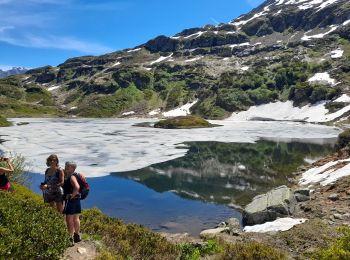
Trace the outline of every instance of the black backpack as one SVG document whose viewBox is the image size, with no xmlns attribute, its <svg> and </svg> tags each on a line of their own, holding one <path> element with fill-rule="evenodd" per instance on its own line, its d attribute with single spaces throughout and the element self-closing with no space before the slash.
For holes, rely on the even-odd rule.
<svg viewBox="0 0 350 260">
<path fill-rule="evenodd" d="M 88 196 L 90 188 L 88 183 L 87 183 L 86 179 L 84 175 L 80 173 L 73 173 L 73 174 L 76 178 L 78 182 L 80 187 L 79 191 L 80 195 L 80 199 L 83 200 Z"/>
</svg>

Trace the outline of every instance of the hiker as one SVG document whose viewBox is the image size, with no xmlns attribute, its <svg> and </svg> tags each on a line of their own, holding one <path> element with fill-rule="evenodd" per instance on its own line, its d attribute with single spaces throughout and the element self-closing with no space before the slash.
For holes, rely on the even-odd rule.
<svg viewBox="0 0 350 260">
<path fill-rule="evenodd" d="M 9 158 L 0 157 L 1 166 L 0 167 L 0 190 L 7 191 L 9 191 L 11 187 L 11 185 L 6 175 L 6 174 L 15 172 L 12 164 Z"/>
<path fill-rule="evenodd" d="M 46 164 L 48 167 L 45 172 L 45 180 L 41 183 L 40 188 L 43 192 L 44 202 L 49 204 L 52 207 L 56 209 L 59 213 L 63 213 L 63 190 L 64 178 L 64 174 L 63 170 L 59 166 L 59 160 L 56 154 L 52 154 L 46 159 Z"/>
<path fill-rule="evenodd" d="M 80 222 L 79 215 L 81 211 L 80 192 L 79 194 L 80 187 L 79 183 L 77 179 L 75 171 L 78 165 L 74 162 L 65 162 L 65 173 L 66 177 L 64 183 L 64 191 L 65 205 L 63 213 L 64 213 L 69 234 L 70 234 L 70 241 L 73 246 L 75 242 L 76 243 L 81 241 L 80 232 Z"/>
</svg>

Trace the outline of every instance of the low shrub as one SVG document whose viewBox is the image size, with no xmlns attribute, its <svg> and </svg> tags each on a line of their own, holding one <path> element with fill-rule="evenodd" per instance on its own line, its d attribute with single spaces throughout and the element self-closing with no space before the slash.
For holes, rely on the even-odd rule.
<svg viewBox="0 0 350 260">
<path fill-rule="evenodd" d="M 175 129 L 188 128 L 196 128 L 207 127 L 211 127 L 210 123 L 204 119 L 197 116 L 181 116 L 172 118 L 162 120 L 156 123 L 155 123 L 154 127 L 157 128 Z"/>
<path fill-rule="evenodd" d="M 232 244 L 226 244 L 222 254 L 217 259 L 224 260 L 239 260 L 243 259 L 248 260 L 278 260 L 287 259 L 284 253 L 267 245 L 256 242 L 239 242 Z"/>
<path fill-rule="evenodd" d="M 338 238 L 336 242 L 331 245 L 327 248 L 323 249 L 321 249 L 314 254 L 312 258 L 316 260 L 324 260 L 333 259 L 335 260 L 340 259 L 338 260 L 345 259 L 350 259 L 350 227 L 346 226 L 344 226 L 337 229 L 343 235 L 339 238 Z"/>
<path fill-rule="evenodd" d="M 180 249 L 181 253 L 180 260 L 196 260 L 208 255 L 213 255 L 218 253 L 222 251 L 223 249 L 222 245 L 221 245 L 215 240 L 209 240 L 205 242 L 207 243 L 201 244 L 195 244 L 197 245 L 185 243 L 186 244 L 179 244 L 178 247 Z"/>
<path fill-rule="evenodd" d="M 337 144 L 336 142 L 336 147 L 339 149 L 341 149 L 349 145 L 350 141 L 350 129 L 346 129 L 346 130 L 338 135 Z"/>
<path fill-rule="evenodd" d="M 15 156 L 11 156 L 11 158 L 12 164 L 14 168 L 14 172 L 8 175 L 10 181 L 13 182 L 27 186 L 28 186 L 31 180 L 31 176 L 29 172 L 25 170 L 26 164 L 25 159 L 23 156 L 17 155 L 13 155 Z"/>
<path fill-rule="evenodd" d="M 97 235 L 101 236 L 103 242 L 107 248 L 107 250 L 101 253 L 111 259 L 125 259 L 129 258 L 134 259 L 176 259 L 179 253 L 178 249 L 159 234 L 154 233 L 147 229 L 139 225 L 131 224 L 125 224 L 120 220 L 106 216 L 98 209 L 94 208 L 83 211 L 81 219 L 81 226 L 82 232 L 92 235 Z"/>
<path fill-rule="evenodd" d="M 69 238 L 66 229 L 63 218 L 52 209 L 43 204 L 31 199 L 25 199 L 19 194 L 24 191 L 18 191 L 15 197 L 13 193 L 0 192 L 0 259 L 59 259 L 68 245 Z"/>
</svg>

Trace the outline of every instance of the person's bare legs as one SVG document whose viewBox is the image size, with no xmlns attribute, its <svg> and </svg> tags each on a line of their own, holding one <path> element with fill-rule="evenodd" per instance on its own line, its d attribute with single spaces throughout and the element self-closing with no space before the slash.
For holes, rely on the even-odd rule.
<svg viewBox="0 0 350 260">
<path fill-rule="evenodd" d="M 79 214 L 75 214 L 74 216 L 73 214 L 74 227 L 74 231 L 76 234 L 80 234 L 80 223 Z"/>
<path fill-rule="evenodd" d="M 63 206 L 63 202 L 56 202 L 56 208 L 58 212 L 62 214 L 63 212 L 64 207 Z"/>
<path fill-rule="evenodd" d="M 66 220 L 68 231 L 70 236 L 73 237 L 74 233 L 74 215 L 66 215 Z"/>
</svg>

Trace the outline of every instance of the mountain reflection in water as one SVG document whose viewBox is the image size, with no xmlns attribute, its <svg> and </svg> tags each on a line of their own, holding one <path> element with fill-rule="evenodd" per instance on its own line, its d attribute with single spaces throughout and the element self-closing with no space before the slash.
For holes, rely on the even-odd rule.
<svg viewBox="0 0 350 260">
<path fill-rule="evenodd" d="M 185 144 L 190 148 L 185 157 L 157 164 L 135 171 L 112 173 L 113 175 L 134 180 L 158 192 L 173 191 L 182 197 L 210 202 L 243 206 L 247 204 L 253 197 L 279 185 L 288 184 L 288 180 L 300 165 L 307 164 L 331 152 L 333 145 L 331 140 L 329 144 L 313 144 L 298 142 L 289 143 L 261 140 L 255 143 L 231 143 L 209 142 L 189 142 Z"/>
</svg>

